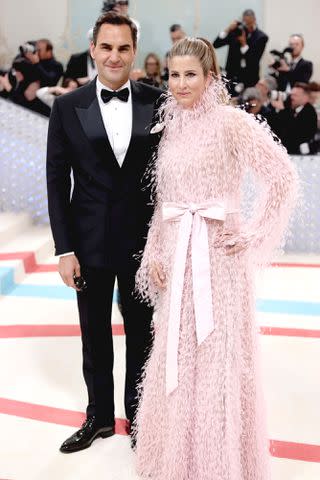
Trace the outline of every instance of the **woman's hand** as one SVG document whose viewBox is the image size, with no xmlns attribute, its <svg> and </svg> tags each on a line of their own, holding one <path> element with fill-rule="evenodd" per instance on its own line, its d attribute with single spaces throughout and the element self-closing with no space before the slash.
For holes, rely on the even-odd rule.
<svg viewBox="0 0 320 480">
<path fill-rule="evenodd" d="M 155 263 L 151 266 L 150 271 L 150 275 L 153 282 L 157 287 L 161 289 L 165 288 L 166 284 L 166 279 L 164 271 L 162 265 L 157 263 Z"/>
<path fill-rule="evenodd" d="M 218 236 L 215 242 L 215 246 L 219 248 L 225 248 L 225 253 L 227 256 L 231 256 L 241 252 L 247 249 L 248 245 L 248 241 L 243 238 L 241 238 L 241 234 L 237 234 L 233 232 L 225 232 Z"/>
</svg>

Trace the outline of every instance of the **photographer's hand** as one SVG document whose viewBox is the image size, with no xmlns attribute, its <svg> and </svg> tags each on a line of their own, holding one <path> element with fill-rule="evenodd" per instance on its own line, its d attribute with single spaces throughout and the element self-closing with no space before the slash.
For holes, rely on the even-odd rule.
<svg viewBox="0 0 320 480">
<path fill-rule="evenodd" d="M 40 60 L 39 56 L 37 52 L 35 53 L 28 52 L 26 53 L 25 54 L 25 58 L 29 60 L 32 64 L 36 64 L 40 62 Z"/>
<path fill-rule="evenodd" d="M 9 80 L 9 78 L 8 74 L 3 75 L 5 76 L 0 76 L 0 84 L 3 88 L 5 90 L 8 92 L 10 92 L 12 90 L 12 86 Z"/>
<path fill-rule="evenodd" d="M 290 71 L 290 67 L 288 65 L 285 61 L 284 59 L 280 59 L 280 65 L 277 69 L 277 71 L 282 72 L 288 72 Z"/>
<path fill-rule="evenodd" d="M 236 20 L 234 20 L 225 30 L 226 33 L 229 33 L 233 31 L 237 28 L 238 24 L 238 21 Z"/>
<path fill-rule="evenodd" d="M 284 103 L 282 99 L 277 99 L 279 100 L 273 100 L 271 101 L 271 105 L 277 110 L 275 111 L 280 111 L 285 109 Z"/>
</svg>

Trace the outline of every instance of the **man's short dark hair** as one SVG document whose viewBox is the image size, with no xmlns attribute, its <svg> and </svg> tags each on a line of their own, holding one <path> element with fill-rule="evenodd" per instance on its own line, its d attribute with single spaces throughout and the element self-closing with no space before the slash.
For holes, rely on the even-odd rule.
<svg viewBox="0 0 320 480">
<path fill-rule="evenodd" d="M 243 16 L 248 16 L 256 18 L 255 13 L 252 9 L 247 9 L 243 12 Z"/>
<path fill-rule="evenodd" d="M 179 24 L 173 24 L 172 26 L 171 24 L 170 30 L 169 28 L 170 33 L 176 32 L 177 31 L 182 30 L 182 26 Z"/>
<path fill-rule="evenodd" d="M 133 47 L 136 48 L 137 44 L 137 28 L 135 24 L 131 19 L 126 16 L 118 14 L 115 12 L 111 11 L 101 15 L 97 20 L 94 27 L 93 32 L 93 42 L 96 46 L 98 36 L 101 26 L 105 24 L 116 25 L 126 25 L 130 27 L 133 43 Z"/>
<path fill-rule="evenodd" d="M 310 94 L 311 89 L 309 84 L 302 82 L 296 82 L 293 86 L 293 88 L 299 88 L 303 90 L 305 94 Z"/>
</svg>

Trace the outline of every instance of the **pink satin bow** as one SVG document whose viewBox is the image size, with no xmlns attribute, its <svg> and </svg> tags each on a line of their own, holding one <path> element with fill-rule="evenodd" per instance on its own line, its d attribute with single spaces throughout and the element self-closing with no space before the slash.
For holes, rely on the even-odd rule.
<svg viewBox="0 0 320 480">
<path fill-rule="evenodd" d="M 162 216 L 164 221 L 175 221 L 180 220 L 178 238 L 173 267 L 169 317 L 168 326 L 166 372 L 166 385 L 167 395 L 173 392 L 178 385 L 178 350 L 182 299 L 186 262 L 189 240 L 191 234 L 191 247 L 193 294 L 197 341 L 199 346 L 214 329 L 214 324 L 211 285 L 210 263 L 207 226 L 205 218 L 224 221 L 226 216 L 224 203 L 214 200 L 209 202 L 198 204 L 193 204 L 169 202 L 164 202 L 162 208 Z"/>
</svg>

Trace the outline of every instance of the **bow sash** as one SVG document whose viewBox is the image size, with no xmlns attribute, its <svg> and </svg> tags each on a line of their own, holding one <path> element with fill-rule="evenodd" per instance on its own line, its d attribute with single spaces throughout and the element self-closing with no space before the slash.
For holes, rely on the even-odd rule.
<svg viewBox="0 0 320 480">
<path fill-rule="evenodd" d="M 219 220 L 224 221 L 226 216 L 224 203 L 214 200 L 213 201 L 200 204 L 192 204 L 169 202 L 164 202 L 162 208 L 162 217 L 164 221 L 180 221 L 177 244 L 173 268 L 168 326 L 166 372 L 166 385 L 167 395 L 173 392 L 178 385 L 178 351 L 182 298 L 186 263 L 189 241 L 191 237 L 192 279 L 197 342 L 199 346 L 214 329 L 214 322 L 211 285 L 210 262 L 207 226 L 205 219 Z"/>
</svg>

